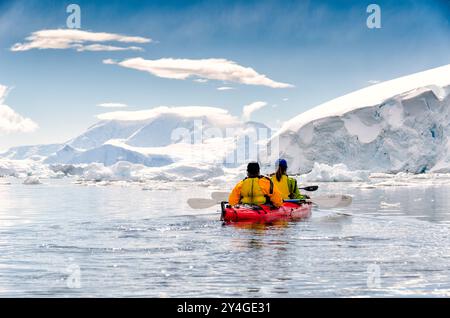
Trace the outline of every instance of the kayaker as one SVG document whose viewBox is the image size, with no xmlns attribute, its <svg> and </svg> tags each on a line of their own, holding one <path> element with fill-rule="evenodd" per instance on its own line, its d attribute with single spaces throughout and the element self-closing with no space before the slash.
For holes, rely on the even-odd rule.
<svg viewBox="0 0 450 318">
<path fill-rule="evenodd" d="M 276 163 L 277 169 L 276 173 L 271 175 L 271 179 L 274 184 L 279 190 L 282 196 L 283 200 L 292 199 L 307 199 L 308 197 L 301 194 L 298 188 L 296 179 L 288 176 L 287 173 L 287 161 L 284 159 L 279 159 Z"/>
<path fill-rule="evenodd" d="M 259 205 L 268 203 L 272 203 L 275 207 L 279 207 L 283 205 L 283 200 L 281 194 L 270 178 L 265 176 L 260 175 L 260 165 L 256 162 L 250 162 L 247 167 L 247 177 L 236 185 L 229 196 L 229 205 L 235 205 L 240 203 L 245 204 L 252 204 Z"/>
</svg>

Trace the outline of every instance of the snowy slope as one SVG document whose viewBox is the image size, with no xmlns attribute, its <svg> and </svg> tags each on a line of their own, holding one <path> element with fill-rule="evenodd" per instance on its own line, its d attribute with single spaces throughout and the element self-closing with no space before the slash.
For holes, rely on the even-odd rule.
<svg viewBox="0 0 450 318">
<path fill-rule="evenodd" d="M 173 162 L 169 156 L 157 155 L 150 156 L 123 148 L 108 144 L 82 152 L 72 157 L 65 163 L 72 164 L 97 163 L 101 163 L 107 166 L 113 165 L 118 162 L 122 161 L 126 161 L 131 163 L 140 164 L 151 167 L 157 167 L 167 165 Z"/>
<path fill-rule="evenodd" d="M 83 152 L 73 147 L 68 144 L 66 144 L 66 145 L 59 149 L 55 152 L 50 155 L 45 159 L 42 161 L 45 163 L 53 164 L 54 163 L 67 163 L 71 161 L 71 159 Z"/>
<path fill-rule="evenodd" d="M 144 126 L 148 122 L 145 120 L 138 120 L 134 121 L 122 120 L 102 120 L 89 128 L 86 132 L 67 142 L 71 147 L 83 150 L 86 150 L 101 146 L 110 139 L 125 139 Z"/>
<path fill-rule="evenodd" d="M 419 173 L 433 171 L 450 171 L 449 158 L 450 112 L 450 65 L 392 80 L 368 87 L 318 106 L 286 122 L 274 138 L 278 138 L 281 155 L 289 159 L 291 172 L 305 173 L 311 171 L 315 162 L 329 165 L 344 164 L 352 170 L 367 170 L 375 172 L 408 172 Z"/>
<path fill-rule="evenodd" d="M 329 101 L 299 115 L 284 123 L 279 133 L 281 134 L 287 130 L 296 131 L 306 124 L 319 119 L 328 117 L 339 116 L 351 111 L 368 106 L 380 105 L 386 100 L 392 97 L 403 93 L 410 92 L 409 98 L 428 90 L 434 91 L 435 95 L 442 99 L 448 94 L 448 89 L 444 89 L 443 87 L 450 85 L 450 64 L 448 65 L 410 75 L 376 84 Z"/>
<path fill-rule="evenodd" d="M 146 125 L 139 129 L 126 140 L 126 144 L 137 147 L 161 147 L 176 143 L 183 142 L 188 143 L 201 142 L 203 137 L 208 137 L 208 131 L 214 135 L 225 136 L 225 129 L 239 126 L 239 121 L 235 118 L 229 115 L 228 112 L 222 109 L 206 107 L 186 107 L 177 109 L 163 108 L 154 109 L 157 115 L 150 113 L 146 116 L 151 116 Z M 122 117 L 124 112 L 119 112 Z"/>
<path fill-rule="evenodd" d="M 9 150 L 1 154 L 0 153 L 0 158 L 4 158 L 16 160 L 21 160 L 33 157 L 46 157 L 52 154 L 60 149 L 64 145 L 58 144 L 51 144 L 47 145 L 23 146 L 10 148 Z"/>
</svg>

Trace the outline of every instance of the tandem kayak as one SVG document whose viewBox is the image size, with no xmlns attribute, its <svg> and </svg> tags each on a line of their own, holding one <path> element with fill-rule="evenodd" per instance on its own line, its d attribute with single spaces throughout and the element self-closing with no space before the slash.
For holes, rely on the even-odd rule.
<svg viewBox="0 0 450 318">
<path fill-rule="evenodd" d="M 226 202 L 222 202 L 221 205 L 222 211 L 221 220 L 225 222 L 250 222 L 269 223 L 281 220 L 297 220 L 310 217 L 313 203 L 304 201 L 305 202 L 284 202 L 283 206 L 277 208 L 267 205 L 243 205 L 231 206 Z"/>
</svg>

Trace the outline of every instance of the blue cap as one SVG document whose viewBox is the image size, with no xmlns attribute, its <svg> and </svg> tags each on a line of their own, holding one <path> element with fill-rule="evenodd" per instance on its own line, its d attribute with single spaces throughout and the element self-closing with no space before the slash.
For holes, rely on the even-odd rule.
<svg viewBox="0 0 450 318">
<path fill-rule="evenodd" d="M 287 161 L 284 159 L 278 159 L 276 163 L 276 166 L 281 166 L 279 167 L 287 168 Z"/>
</svg>

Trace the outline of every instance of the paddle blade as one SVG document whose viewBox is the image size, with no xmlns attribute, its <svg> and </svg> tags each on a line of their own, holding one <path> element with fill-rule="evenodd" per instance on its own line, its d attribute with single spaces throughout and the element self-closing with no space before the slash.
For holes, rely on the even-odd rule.
<svg viewBox="0 0 450 318">
<path fill-rule="evenodd" d="M 211 194 L 211 198 L 216 201 L 219 202 L 224 201 L 228 201 L 230 192 L 212 192 Z"/>
<path fill-rule="evenodd" d="M 344 195 L 332 194 L 331 195 L 327 195 L 317 196 L 313 198 L 311 198 L 311 201 L 316 204 L 321 208 L 343 208 L 349 206 L 352 202 L 352 197 L 348 195 Z"/>
<path fill-rule="evenodd" d="M 311 192 L 314 191 L 318 190 L 319 186 L 315 185 L 316 186 L 309 186 L 301 188 L 299 188 L 299 189 Z"/>
<path fill-rule="evenodd" d="M 221 202 L 216 201 L 216 200 L 200 198 L 191 198 L 187 200 L 188 205 L 193 209 L 204 209 L 212 207 L 220 203 Z"/>
<path fill-rule="evenodd" d="M 352 197 L 347 195 L 343 195 L 340 202 L 336 207 L 338 208 L 342 208 L 350 206 L 352 203 Z"/>
</svg>

